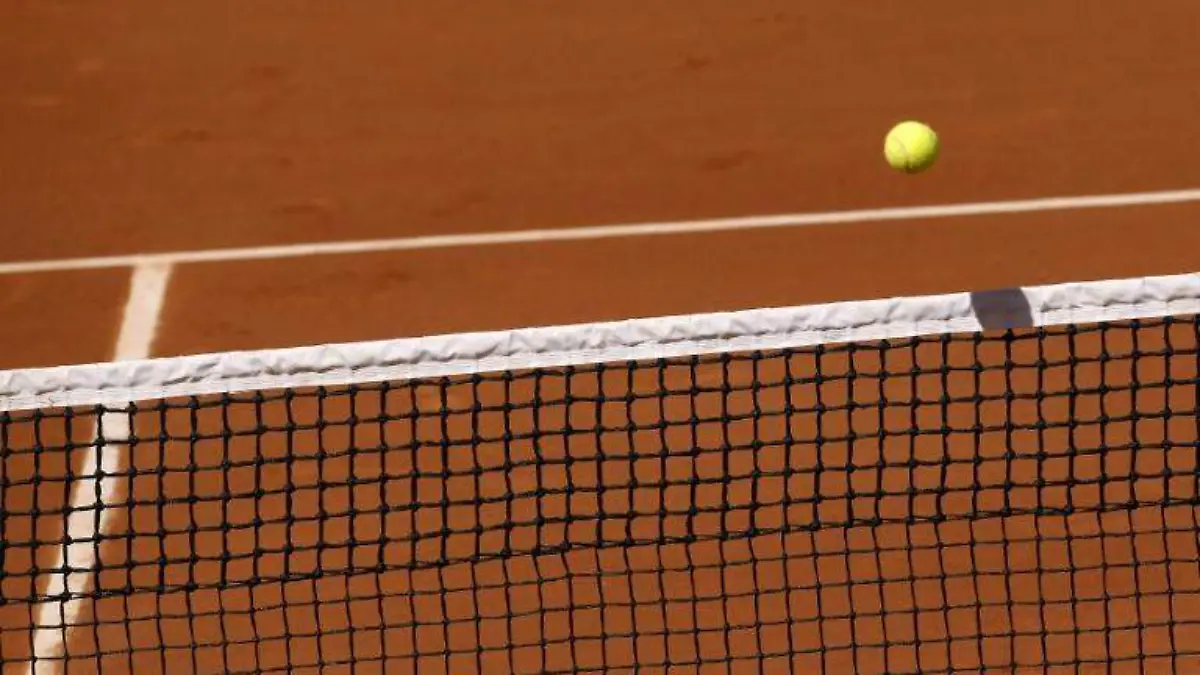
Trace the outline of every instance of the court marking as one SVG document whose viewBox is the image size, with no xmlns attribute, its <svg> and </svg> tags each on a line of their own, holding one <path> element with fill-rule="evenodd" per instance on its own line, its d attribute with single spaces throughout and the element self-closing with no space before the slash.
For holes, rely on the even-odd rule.
<svg viewBox="0 0 1200 675">
<path fill-rule="evenodd" d="M 118 504 L 120 486 L 118 482 L 125 453 L 121 444 L 127 442 L 131 433 L 129 414 L 114 411 L 102 413 L 91 434 L 93 442 L 85 447 L 80 476 L 73 485 L 67 518 L 65 543 L 57 552 L 43 597 L 64 596 L 65 600 L 47 600 L 38 605 L 33 641 L 33 655 L 28 671 L 31 675 L 55 675 L 65 668 L 65 648 L 69 643 L 71 627 L 77 626 L 87 590 L 96 570 L 101 537 L 108 531 L 118 509 L 103 507 Z M 130 279 L 129 291 L 114 352 L 114 361 L 144 360 L 151 355 L 153 342 L 173 267 L 168 264 L 147 264 L 136 267 Z M 118 444 L 102 448 L 98 438 Z M 101 452 L 111 446 L 112 452 Z"/>
<path fill-rule="evenodd" d="M 744 230 L 809 227 L 814 226 L 1072 210 L 1101 209 L 1200 202 L 1200 188 L 1178 190 L 967 203 L 940 205 L 868 209 L 631 224 L 442 235 L 425 235 L 395 238 L 137 254 L 0 263 L 0 274 L 8 274 L 139 267 L 145 265 L 172 265 L 208 262 L 223 262 L 415 250 L 493 246 L 502 245 L 737 231 Z"/>
</svg>

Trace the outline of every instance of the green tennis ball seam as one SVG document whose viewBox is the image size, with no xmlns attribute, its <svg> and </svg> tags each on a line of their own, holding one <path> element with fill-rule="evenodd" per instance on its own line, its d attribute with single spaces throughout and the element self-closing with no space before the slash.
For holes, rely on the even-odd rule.
<svg viewBox="0 0 1200 675">
<path fill-rule="evenodd" d="M 903 138 L 897 137 L 895 141 L 900 148 L 902 157 L 901 170 L 907 173 L 911 173 L 912 157 L 906 144 Z"/>
</svg>

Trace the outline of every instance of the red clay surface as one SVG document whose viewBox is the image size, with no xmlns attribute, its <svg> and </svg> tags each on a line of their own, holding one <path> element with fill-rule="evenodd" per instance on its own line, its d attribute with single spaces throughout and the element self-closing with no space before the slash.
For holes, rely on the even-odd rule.
<svg viewBox="0 0 1200 675">
<path fill-rule="evenodd" d="M 156 347 L 160 355 L 323 343 L 672 314 L 1001 287 L 1018 280 L 1030 284 L 1088 279 L 1191 272 L 1197 267 L 1200 229 L 1190 232 L 1182 225 L 1200 221 L 1200 203 L 1076 213 L 1062 212 L 939 220 L 910 225 L 889 223 L 779 231 L 757 231 L 514 246 L 183 266 L 175 272 Z"/>
<path fill-rule="evenodd" d="M 112 0 L 79 2 L 7 3 L 0 16 L 2 213 L 11 233 L 0 256 L 8 260 L 399 235 L 797 211 L 1194 186 L 1200 182 L 1197 67 L 1191 34 L 1200 10 L 1191 0 L 1157 2 L 1153 16 L 1128 3 L 1074 1 L 1054 5 L 974 7 L 945 0 L 870 5 L 707 0 L 653 7 L 630 1 L 562 5 L 551 0 L 522 0 L 484 7 L 462 0 L 401 5 L 372 1 L 335 6 L 294 0 L 179 2 Z M 935 124 L 947 143 L 940 172 L 911 181 L 887 171 L 880 161 L 882 133 L 895 121 L 912 115 Z"/>
<path fill-rule="evenodd" d="M 785 3 L 778 0 L 572 3 L 537 0 L 425 3 L 266 1 L 159 2 L 124 0 L 18 2 L 0 5 L 0 218 L 6 230 L 0 261 L 333 240 L 1195 187 L 1200 184 L 1200 54 L 1193 45 L 1200 5 L 1190 0 L 1163 0 L 1151 12 L 1132 3 L 1091 1 L 987 6 L 932 0 L 903 3 Z M 887 224 L 182 267 L 175 272 L 155 350 L 160 355 L 299 344 L 1080 279 L 1194 271 L 1200 258 L 1200 206 L 1175 206 Z M 13 367 L 102 360 L 111 349 L 124 296 L 120 272 L 0 277 L 0 366 Z M 941 132 L 946 148 L 934 171 L 916 179 L 889 172 L 879 157 L 886 127 L 908 116 L 926 119 Z M 51 510 L 61 500 L 62 482 L 38 493 L 38 506 Z M 4 494 L 6 511 L 28 510 L 30 495 Z M 29 638 L 19 629 L 5 633 L 6 656 Z M 5 458 L 7 479 L 34 470 L 12 458 Z"/>
<path fill-rule="evenodd" d="M 66 363 L 105 361 L 111 358 L 125 304 L 129 275 L 124 270 L 93 270 L 47 274 L 0 276 L 0 305 L 3 309 L 3 326 L 0 330 L 0 368 L 60 365 Z"/>
</svg>

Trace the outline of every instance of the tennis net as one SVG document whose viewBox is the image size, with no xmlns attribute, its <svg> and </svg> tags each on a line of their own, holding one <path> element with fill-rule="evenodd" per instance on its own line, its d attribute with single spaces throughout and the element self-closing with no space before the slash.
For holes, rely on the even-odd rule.
<svg viewBox="0 0 1200 675">
<path fill-rule="evenodd" d="M 1200 554 L 1197 471 L 1200 274 L 898 299 L 0 373 L 0 595 L 0 662 L 6 671 L 88 673 L 349 672 L 360 673 L 708 673 L 1193 672 L 1200 669 Z"/>
</svg>

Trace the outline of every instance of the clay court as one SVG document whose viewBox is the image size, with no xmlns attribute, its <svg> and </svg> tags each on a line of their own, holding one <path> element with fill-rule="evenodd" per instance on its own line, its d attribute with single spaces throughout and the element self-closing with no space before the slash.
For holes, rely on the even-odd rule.
<svg viewBox="0 0 1200 675">
<path fill-rule="evenodd" d="M 1200 197 L 1093 208 L 1029 208 L 1020 213 L 992 213 L 988 205 L 1019 200 L 1191 190 L 1200 186 L 1200 55 L 1193 44 L 1200 6 L 1190 0 L 1163 0 L 1150 11 L 1120 1 L 971 5 L 942 0 L 862 5 L 768 0 L 575 3 L 545 1 L 402 3 L 57 1 L 8 3 L 0 9 L 0 211 L 7 236 L 0 252 L 0 368 L 17 368 L 312 344 L 1194 271 L 1200 264 Z M 293 661 L 247 647 L 206 652 L 172 673 L 291 667 L 347 672 L 350 646 L 342 635 L 319 648 L 313 638 L 291 645 Z M 6 510 L 62 509 L 66 452 L 57 457 L 6 456 Z M 917 178 L 892 173 L 881 159 L 882 134 L 909 116 L 930 122 L 945 148 L 934 170 Z M 29 606 L 4 608 L 3 657 L 17 673 L 30 652 Z M 538 231 L 647 223 L 684 224 L 673 234 L 554 240 Z M 837 220 L 845 212 L 948 204 L 981 205 L 959 217 Z M 781 214 L 819 214 L 810 225 L 733 230 L 704 222 Z M 254 256 L 282 245 L 366 241 L 352 254 Z M 133 637 L 74 632 L 79 651 L 118 649 Z M 179 644 L 214 626 L 164 622 L 161 644 Z M 256 626 L 224 626 L 229 635 L 280 635 L 265 613 Z M 184 262 L 142 267 L 111 258 L 159 254 Z M 446 245 L 393 245 L 427 236 L 475 235 Z M 367 672 L 413 672 L 414 660 L 378 663 Z M 164 600 L 142 597 L 147 606 L 97 608 L 129 617 Z M 129 302 L 139 270 L 149 278 L 142 301 Z M 308 535 L 345 539 L 347 522 Z M 487 670 L 524 672 L 520 655 Z M 117 657 L 103 672 L 124 672 L 135 665 Z M 143 454 L 132 459 L 149 467 L 172 460 Z M 210 461 L 227 461 L 239 450 L 224 448 Z M 235 505 L 220 517 L 251 518 Z M 6 572 L 31 565 L 9 557 Z M 90 672 L 96 658 L 67 671 Z M 505 243 L 504 233 L 533 233 Z"/>
</svg>

